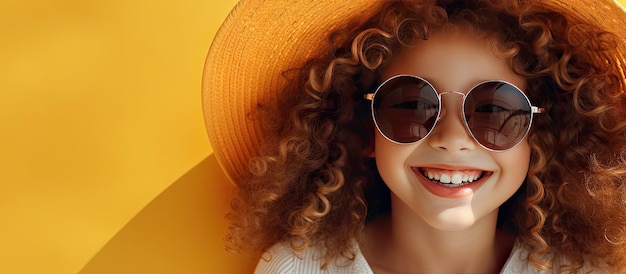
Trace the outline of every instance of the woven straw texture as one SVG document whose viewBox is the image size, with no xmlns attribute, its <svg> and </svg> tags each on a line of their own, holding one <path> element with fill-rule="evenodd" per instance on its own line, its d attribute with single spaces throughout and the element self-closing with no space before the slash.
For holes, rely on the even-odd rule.
<svg viewBox="0 0 626 274">
<path fill-rule="evenodd" d="M 258 102 L 275 99 L 284 84 L 281 73 L 290 68 L 296 68 L 316 50 L 316 46 L 324 43 L 329 32 L 343 23 L 349 21 L 350 17 L 364 18 L 375 9 L 382 0 L 241 0 L 231 12 L 216 35 L 207 57 L 204 70 L 202 89 L 202 100 L 205 120 L 210 143 L 222 168 L 233 182 L 244 172 L 251 157 L 256 153 L 259 143 L 262 139 L 260 127 L 249 118 L 249 113 L 253 111 Z M 611 62 L 626 80 L 626 17 L 624 9 L 615 1 L 574 0 L 536 0 L 551 9 L 563 12 L 576 21 L 596 23 L 615 33 L 621 38 L 620 45 L 608 56 L 598 56 L 597 62 Z"/>
</svg>

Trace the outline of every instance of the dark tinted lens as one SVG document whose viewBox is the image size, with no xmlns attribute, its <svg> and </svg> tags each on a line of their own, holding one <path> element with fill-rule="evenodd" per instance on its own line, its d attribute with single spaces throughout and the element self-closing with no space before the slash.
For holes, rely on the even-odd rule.
<svg viewBox="0 0 626 274">
<path fill-rule="evenodd" d="M 485 147 L 495 150 L 503 150 L 511 148 L 520 142 L 525 136 L 529 129 L 531 121 L 531 106 L 527 99 L 521 91 L 512 85 L 501 82 L 487 82 L 478 86 L 468 94 L 465 102 L 464 109 L 467 125 L 475 139 Z"/>
<path fill-rule="evenodd" d="M 375 122 L 381 133 L 391 140 L 401 143 L 410 143 L 415 142 L 425 137 L 431 130 L 436 120 L 439 109 L 439 101 L 436 92 L 433 87 L 423 80 L 415 77 L 407 76 L 398 76 L 387 81 L 378 89 L 374 97 L 373 106 L 373 110 Z"/>
</svg>

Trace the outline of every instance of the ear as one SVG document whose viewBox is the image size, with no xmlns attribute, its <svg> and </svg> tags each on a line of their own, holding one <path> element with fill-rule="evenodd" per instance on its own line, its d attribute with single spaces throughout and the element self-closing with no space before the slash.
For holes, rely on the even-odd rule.
<svg viewBox="0 0 626 274">
<path fill-rule="evenodd" d="M 367 154 L 369 158 L 375 158 L 375 145 L 373 140 L 368 147 L 366 149 Z"/>
<path fill-rule="evenodd" d="M 367 148 L 367 154 L 369 158 L 375 158 L 375 141 L 376 137 L 375 132 L 375 127 L 372 122 L 369 126 L 369 145 Z"/>
</svg>

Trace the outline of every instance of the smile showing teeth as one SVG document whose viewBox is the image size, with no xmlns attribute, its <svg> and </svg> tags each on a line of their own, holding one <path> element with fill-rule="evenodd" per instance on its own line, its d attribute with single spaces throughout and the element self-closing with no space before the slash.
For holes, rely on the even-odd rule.
<svg viewBox="0 0 626 274">
<path fill-rule="evenodd" d="M 448 170 L 428 168 L 422 168 L 421 170 L 423 175 L 431 180 L 441 184 L 452 186 L 456 186 L 470 183 L 479 179 L 482 177 L 484 172 L 479 170 Z"/>
</svg>

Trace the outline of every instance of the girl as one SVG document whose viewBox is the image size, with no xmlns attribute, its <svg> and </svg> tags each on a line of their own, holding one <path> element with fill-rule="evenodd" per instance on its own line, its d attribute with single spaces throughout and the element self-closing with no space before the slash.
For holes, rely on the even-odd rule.
<svg viewBox="0 0 626 274">
<path fill-rule="evenodd" d="M 208 56 L 203 89 L 208 132 L 218 160 L 237 185 L 230 218 L 229 248 L 263 253 L 256 273 L 435 273 L 626 272 L 626 50 L 625 13 L 612 1 L 416 1 L 284 1 L 265 3 L 240 2 L 218 34 Z"/>
</svg>

